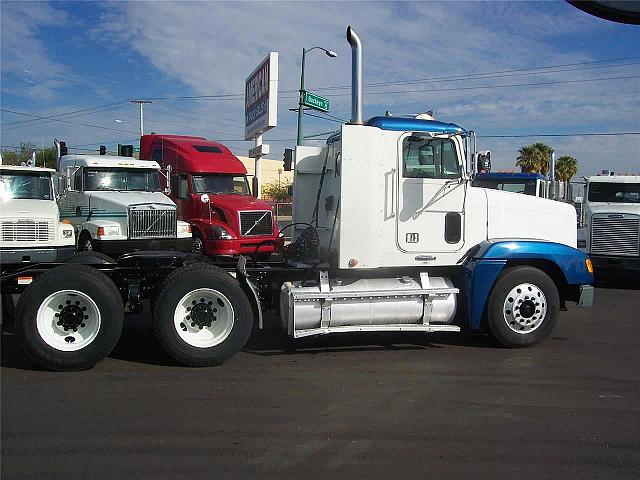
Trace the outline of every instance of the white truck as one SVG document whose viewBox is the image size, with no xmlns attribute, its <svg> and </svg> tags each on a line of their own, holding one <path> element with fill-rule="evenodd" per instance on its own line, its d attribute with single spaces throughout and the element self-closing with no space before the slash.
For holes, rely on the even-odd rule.
<svg viewBox="0 0 640 480">
<path fill-rule="evenodd" d="M 60 262 L 75 253 L 75 240 L 73 227 L 66 223 L 61 222 L 58 207 L 56 203 L 56 191 L 54 179 L 55 170 L 37 167 L 0 165 L 0 236 L 1 240 L 0 255 L 2 264 L 15 264 L 45 262 Z"/>
<path fill-rule="evenodd" d="M 292 338 L 347 332 L 387 332 L 488 331 L 507 347 L 533 346 L 550 334 L 564 305 L 571 301 L 588 308 L 593 302 L 592 269 L 588 256 L 576 249 L 575 211 L 570 205 L 536 197 L 471 186 L 474 134 L 454 124 L 436 121 L 427 115 L 414 118 L 375 117 L 365 122 L 362 117 L 362 45 L 358 36 L 349 26 L 346 37 L 352 47 L 352 118 L 321 147 L 297 146 L 296 153 L 293 240 L 282 253 L 282 259 L 269 262 L 247 262 L 245 256 L 226 264 L 175 252 L 137 252 L 119 257 L 117 262 L 86 256 L 77 264 L 21 273 L 34 277 L 17 306 L 17 336 L 29 356 L 44 367 L 60 370 L 87 368 L 99 361 L 115 346 L 123 324 L 123 303 L 135 304 L 150 297 L 157 340 L 171 357 L 186 365 L 203 366 L 221 364 L 243 348 L 254 326 L 262 328 L 269 317 L 263 316 L 264 310 L 279 310 L 279 327 Z M 12 276 L 3 276 L 3 283 L 14 285 Z"/>
<path fill-rule="evenodd" d="M 3 276 L 8 272 L 15 272 L 41 262 L 55 263 L 64 261 L 75 252 L 75 241 L 73 227 L 60 221 L 58 208 L 56 202 L 56 192 L 54 178 L 55 170 L 30 166 L 10 166 L 0 164 L 0 266 Z M 3 284 L 1 293 L 2 297 L 2 326 L 8 328 L 13 320 L 15 293 L 19 291 Z"/>
<path fill-rule="evenodd" d="M 577 203 L 581 204 L 582 238 L 578 247 L 591 256 L 596 272 L 607 271 L 631 271 L 640 272 L 640 175 L 598 175 L 587 177 L 583 196 L 576 199 Z"/>
<path fill-rule="evenodd" d="M 60 216 L 74 226 L 77 237 L 79 250 L 94 250 L 112 255 L 116 255 L 136 250 L 177 250 L 190 251 L 192 247 L 191 226 L 186 222 L 177 220 L 175 204 L 163 192 L 160 186 L 161 169 L 157 162 L 140 160 L 130 157 L 95 155 L 62 155 L 59 160 L 59 175 L 66 179 L 66 187 L 59 200 Z"/>
</svg>

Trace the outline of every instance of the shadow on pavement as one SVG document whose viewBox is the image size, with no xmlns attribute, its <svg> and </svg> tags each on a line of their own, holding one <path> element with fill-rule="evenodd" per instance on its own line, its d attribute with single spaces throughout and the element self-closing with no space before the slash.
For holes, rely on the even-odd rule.
<svg viewBox="0 0 640 480">
<path fill-rule="evenodd" d="M 446 345 L 477 348 L 502 348 L 498 342 L 489 335 L 445 332 L 435 333 L 400 332 L 388 333 L 378 332 L 350 333 L 293 339 L 275 329 L 262 331 L 258 330 L 254 331 L 243 351 L 252 355 L 267 356 L 348 352 L 352 351 L 417 350 L 432 348 L 445 348 Z M 150 321 L 147 315 L 126 314 L 125 327 L 118 343 L 108 357 L 129 362 L 159 366 L 176 367 L 181 366 L 165 353 L 157 341 Z M 39 366 L 31 362 L 20 349 L 16 336 L 5 332 L 2 336 L 0 365 L 5 368 L 11 368 L 25 370 L 43 370 Z"/>
</svg>

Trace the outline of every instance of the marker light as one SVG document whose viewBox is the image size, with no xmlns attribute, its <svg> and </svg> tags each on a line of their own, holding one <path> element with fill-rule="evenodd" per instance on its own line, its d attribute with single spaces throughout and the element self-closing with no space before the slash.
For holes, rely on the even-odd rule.
<svg viewBox="0 0 640 480">
<path fill-rule="evenodd" d="M 587 258 L 585 261 L 586 266 L 589 273 L 593 273 L 593 267 L 592 262 L 590 258 Z"/>
</svg>

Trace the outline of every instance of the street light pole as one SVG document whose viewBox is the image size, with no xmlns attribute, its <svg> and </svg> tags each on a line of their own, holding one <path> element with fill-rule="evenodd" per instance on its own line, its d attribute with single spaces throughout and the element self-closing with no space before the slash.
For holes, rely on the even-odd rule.
<svg viewBox="0 0 640 480">
<path fill-rule="evenodd" d="M 145 99 L 133 99 L 129 102 L 139 104 L 140 120 L 140 136 L 144 136 L 143 113 L 143 104 L 151 104 L 153 100 Z"/>
<path fill-rule="evenodd" d="M 300 83 L 300 93 L 298 113 L 297 138 L 296 145 L 302 145 L 303 137 L 303 106 L 304 84 L 305 62 L 306 53 L 307 53 L 315 49 L 319 49 L 324 51 L 326 55 L 332 58 L 338 57 L 336 53 L 330 50 L 320 47 L 316 46 L 308 49 L 303 48 L 302 51 L 301 74 Z"/>
</svg>

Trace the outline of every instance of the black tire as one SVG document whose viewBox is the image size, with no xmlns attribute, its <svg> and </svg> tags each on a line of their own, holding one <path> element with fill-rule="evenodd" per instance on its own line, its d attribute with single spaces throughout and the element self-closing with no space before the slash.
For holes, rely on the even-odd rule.
<svg viewBox="0 0 640 480">
<path fill-rule="evenodd" d="M 154 309 L 154 326 L 159 343 L 172 358 L 184 365 L 197 367 L 218 365 L 230 358 L 244 347 L 251 333 L 253 324 L 253 312 L 249 301 L 237 280 L 223 270 L 208 264 L 199 263 L 181 267 L 166 278 L 156 298 Z M 203 288 L 210 289 L 223 295 L 229 302 L 232 309 L 232 329 L 220 343 L 208 347 L 194 346 L 182 338 L 178 332 L 174 317 L 182 299 L 191 292 Z M 182 328 L 186 331 L 186 325 Z"/>
<path fill-rule="evenodd" d="M 15 305 L 14 300 L 11 294 L 4 294 L 4 292 L 1 296 L 1 305 L 2 311 L 1 315 L 2 331 L 10 332 L 14 330 L 15 324 Z"/>
<path fill-rule="evenodd" d="M 79 235 L 77 251 L 81 252 L 92 251 L 97 251 L 96 245 L 93 241 L 90 234 L 85 231 Z"/>
<path fill-rule="evenodd" d="M 83 264 L 87 265 L 104 264 L 113 264 L 117 262 L 111 257 L 103 253 L 96 251 L 81 251 L 66 259 L 64 263 Z"/>
<path fill-rule="evenodd" d="M 109 354 L 118 342 L 123 327 L 124 309 L 121 295 L 114 283 L 104 274 L 88 266 L 79 264 L 59 266 L 38 276 L 20 297 L 17 307 L 16 334 L 26 355 L 36 363 L 47 369 L 59 371 L 72 371 L 90 368 Z M 95 338 L 79 350 L 65 351 L 46 342 L 38 329 L 38 317 L 40 308 L 51 295 L 64 290 L 74 290 L 80 292 L 93 301 L 100 316 L 100 321 Z M 47 324 L 45 317 L 41 314 L 40 320 Z M 49 333 L 49 339 L 55 336 Z"/>
<path fill-rule="evenodd" d="M 545 273 L 537 268 L 525 266 L 520 266 L 507 269 L 499 276 L 489 297 L 487 308 L 488 322 L 491 332 L 502 345 L 513 348 L 530 346 L 539 342 L 549 335 L 557 322 L 560 306 L 560 300 L 557 288 L 553 280 Z M 516 289 L 522 285 L 527 285 L 522 292 Z"/>
<path fill-rule="evenodd" d="M 198 230 L 194 229 L 192 235 L 192 252 L 203 255 L 205 255 L 204 246 L 204 242 L 202 236 Z"/>
</svg>

